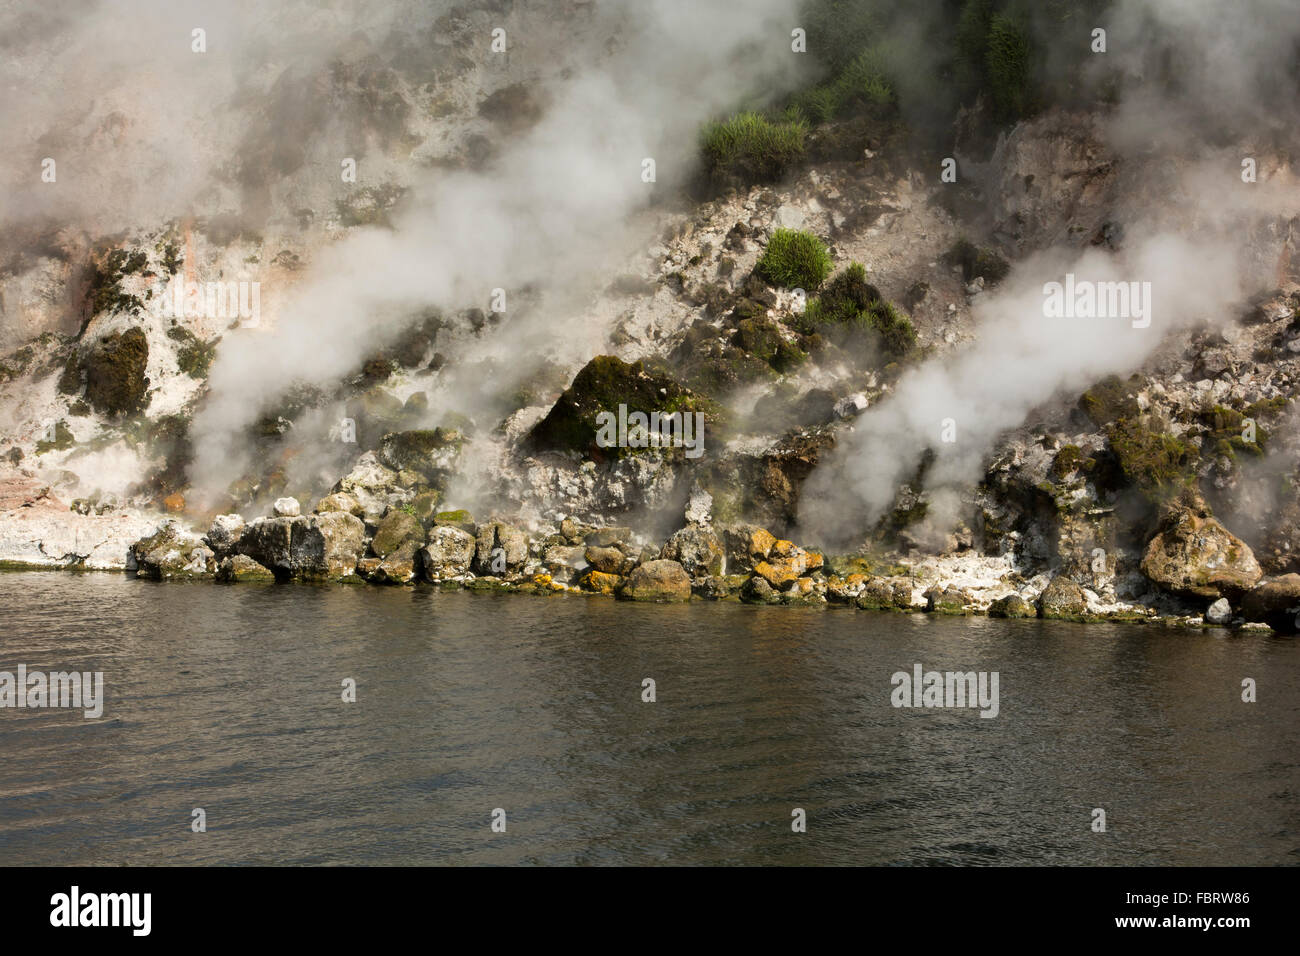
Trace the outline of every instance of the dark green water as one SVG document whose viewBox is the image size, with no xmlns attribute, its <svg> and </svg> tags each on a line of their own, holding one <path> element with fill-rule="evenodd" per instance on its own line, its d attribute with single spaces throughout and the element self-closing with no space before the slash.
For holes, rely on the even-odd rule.
<svg viewBox="0 0 1300 956">
<path fill-rule="evenodd" d="M 602 598 L 493 596 L 402 589 L 149 583 L 116 575 L 0 574 L 0 670 L 101 670 L 107 687 L 104 717 L 96 721 L 66 710 L 0 710 L 0 851 L 6 864 L 1300 864 L 1300 650 L 1293 639 L 1151 629 L 719 605 L 634 607 Z M 998 671 L 1001 714 L 982 720 L 976 710 L 901 710 L 890 706 L 891 675 L 920 661 L 928 669 Z M 1243 677 L 1257 680 L 1259 703 L 1240 702 Z M 209 832 L 191 833 L 191 809 L 205 808 Z M 1108 833 L 1091 832 L 1092 808 L 1106 809 Z M 507 832 L 492 833 L 490 815 L 498 806 L 507 812 Z M 790 831 L 795 806 L 807 810 L 807 833 Z M 343 678 L 357 681 L 357 703 L 341 701 Z M 657 702 L 640 700 L 645 676 L 657 683 Z"/>
</svg>

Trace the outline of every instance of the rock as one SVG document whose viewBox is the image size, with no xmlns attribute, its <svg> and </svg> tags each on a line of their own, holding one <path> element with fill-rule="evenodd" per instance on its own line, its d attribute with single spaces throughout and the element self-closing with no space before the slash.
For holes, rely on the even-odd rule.
<svg viewBox="0 0 1300 956">
<path fill-rule="evenodd" d="M 753 571 L 765 578 L 774 588 L 782 589 L 807 571 L 820 567 L 823 562 L 822 556 L 815 552 L 808 552 L 788 541 L 778 540 L 771 548 L 766 561 L 760 561 L 754 565 Z"/>
<path fill-rule="evenodd" d="M 818 587 L 818 582 L 812 578 L 804 577 L 794 581 L 787 590 L 781 594 L 780 599 L 782 603 L 791 606 L 815 606 L 825 604 L 826 598 L 823 590 Z"/>
<path fill-rule="evenodd" d="M 276 573 L 277 577 L 295 577 L 312 579 L 348 577 L 354 572 L 364 544 L 365 526 L 359 518 L 343 512 L 332 512 L 314 516 L 262 518 L 247 526 L 237 545 L 238 553 L 246 555 Z"/>
<path fill-rule="evenodd" d="M 279 517 L 295 517 L 299 516 L 301 511 L 299 502 L 296 498 L 290 497 L 283 497 L 276 500 L 273 507 L 274 514 Z"/>
<path fill-rule="evenodd" d="M 585 548 L 568 545 L 556 545 L 546 549 L 543 555 L 543 565 L 551 575 L 553 581 L 563 584 L 570 584 L 586 564 Z"/>
<path fill-rule="evenodd" d="M 133 543 L 130 549 L 138 576 L 155 580 L 202 577 L 212 574 L 216 569 L 215 553 L 205 545 L 202 538 L 186 531 L 175 522 L 168 520 L 154 534 Z"/>
<path fill-rule="evenodd" d="M 222 559 L 217 569 L 216 576 L 217 580 L 227 582 L 254 581 L 274 581 L 274 573 L 246 555 L 236 554 Z"/>
<path fill-rule="evenodd" d="M 207 540 L 219 559 L 223 559 L 233 553 L 245 528 L 245 522 L 241 515 L 235 514 L 228 514 L 215 516 L 207 534 Z"/>
<path fill-rule="evenodd" d="M 892 582 L 892 594 L 894 606 L 902 610 L 911 610 L 913 606 L 913 586 L 911 581 L 907 579 L 897 579 Z"/>
<path fill-rule="evenodd" d="M 378 462 L 400 475 L 408 474 L 416 476 L 415 483 L 441 487 L 452 473 L 465 440 L 463 435 L 455 429 L 434 428 L 391 432 L 382 437 L 378 453 Z"/>
<path fill-rule="evenodd" d="M 1156 584 L 1175 594 L 1211 599 L 1238 596 L 1252 588 L 1264 574 L 1249 546 L 1226 530 L 1201 504 L 1174 506 L 1162 522 L 1161 529 L 1149 543 L 1140 567 L 1143 574 Z"/>
<path fill-rule="evenodd" d="M 702 525 L 693 524 L 674 533 L 660 551 L 659 558 L 676 561 L 684 567 L 694 583 L 699 583 L 705 578 L 722 576 L 726 570 L 722 543 L 715 533 Z"/>
<path fill-rule="evenodd" d="M 606 412 L 618 415 L 619 405 L 626 405 L 628 415 L 640 412 L 646 415 L 671 409 L 686 414 L 705 411 L 706 403 L 671 379 L 647 370 L 640 361 L 629 365 L 613 355 L 595 356 L 580 370 L 543 419 L 532 428 L 524 442 L 529 451 L 579 451 L 597 460 L 617 457 L 626 449 L 601 447 L 597 440 L 601 428 L 597 417 Z"/>
<path fill-rule="evenodd" d="M 634 561 L 628 557 L 620 550 L 614 547 L 598 547 L 590 546 L 585 549 L 584 556 L 587 563 L 600 572 L 615 575 L 624 575 L 630 572 L 635 565 Z"/>
<path fill-rule="evenodd" d="M 1265 623 L 1280 633 L 1292 633 L 1300 629 L 1300 621 L 1296 620 L 1300 612 L 1300 573 L 1290 573 L 1262 581 L 1256 588 L 1245 595 L 1241 607 L 1242 616 L 1249 622 Z"/>
<path fill-rule="evenodd" d="M 147 339 L 141 327 L 132 327 L 123 332 L 114 332 L 104 337 L 87 356 L 83 364 L 86 375 L 85 399 L 96 411 L 109 416 L 117 416 L 142 411 L 147 404 L 148 379 L 145 374 L 150 354 Z"/>
<path fill-rule="evenodd" d="M 591 533 L 592 529 L 575 521 L 571 518 L 564 518 L 560 524 L 560 533 L 570 545 L 576 545 L 584 543 L 586 535 Z"/>
<path fill-rule="evenodd" d="M 1037 603 L 1039 616 L 1045 619 L 1054 619 L 1080 621 L 1085 617 L 1087 610 L 1086 600 L 1081 587 L 1062 575 L 1056 575 L 1048 584 L 1040 594 Z"/>
<path fill-rule="evenodd" d="M 390 509 L 378 526 L 370 545 L 371 550 L 376 557 L 384 558 L 410 543 L 416 545 L 412 552 L 424 543 L 425 535 L 423 527 L 415 516 L 401 509 Z"/>
<path fill-rule="evenodd" d="M 428 544 L 418 552 L 421 571 L 428 580 L 435 582 L 463 577 L 469 573 L 477 545 L 476 539 L 468 533 L 456 527 L 445 525 L 434 527 L 429 534 Z"/>
<path fill-rule="evenodd" d="M 712 494 L 696 486 L 692 487 L 684 514 L 685 520 L 690 524 L 708 525 L 712 519 L 711 513 L 713 504 Z"/>
<path fill-rule="evenodd" d="M 319 515 L 310 519 L 313 561 L 317 562 L 313 567 L 313 573 L 334 579 L 349 577 L 353 574 L 357 561 L 365 549 L 365 526 L 361 519 L 351 514 L 338 512 Z M 318 556 L 315 548 L 316 537 L 321 542 Z"/>
<path fill-rule="evenodd" d="M 854 602 L 858 608 L 865 610 L 882 610 L 895 608 L 894 587 L 888 580 L 881 578 L 866 578 Z M 850 575 L 851 578 L 859 575 Z"/>
<path fill-rule="evenodd" d="M 1206 623 L 1214 625 L 1227 625 L 1232 619 L 1232 613 L 1231 606 L 1227 599 L 1221 598 L 1212 603 L 1206 611 L 1204 617 Z"/>
<path fill-rule="evenodd" d="M 373 451 L 366 451 L 357 461 L 350 472 L 331 489 L 332 493 L 346 492 L 361 505 L 363 517 L 373 521 L 379 520 L 390 506 L 399 506 L 410 501 L 414 497 L 414 493 L 399 486 L 397 473 L 381 464 Z"/>
<path fill-rule="evenodd" d="M 335 492 L 322 498 L 316 505 L 315 512 L 321 514 L 335 512 L 349 513 L 359 517 L 364 517 L 365 511 L 355 496 L 346 492 Z"/>
<path fill-rule="evenodd" d="M 957 588 L 949 586 L 931 588 L 925 594 L 927 603 L 926 610 L 932 613 L 955 615 L 960 615 L 964 613 L 966 604 L 971 603 L 972 599 L 969 595 Z"/>
<path fill-rule="evenodd" d="M 378 567 L 373 570 L 369 579 L 374 583 L 389 584 L 404 584 L 413 581 L 416 575 L 418 541 L 408 538 L 399 547 L 382 558 Z"/>
<path fill-rule="evenodd" d="M 726 566 L 737 571 L 752 571 L 758 563 L 766 560 L 777 539 L 771 533 L 756 525 L 748 524 L 739 524 L 724 529 L 723 536 L 726 558 Z"/>
<path fill-rule="evenodd" d="M 865 395 L 860 392 L 844 397 L 834 404 L 833 412 L 836 418 L 844 419 L 855 417 L 867 409 L 869 402 Z"/>
<path fill-rule="evenodd" d="M 870 579 L 867 575 L 860 573 L 852 573 L 844 577 L 835 575 L 827 580 L 827 598 L 829 602 L 839 604 L 853 604 L 863 594 Z"/>
<path fill-rule="evenodd" d="M 993 601 L 988 608 L 989 617 L 1014 619 L 1019 618 L 1033 618 L 1036 614 L 1035 609 L 1018 594 L 1012 594 Z"/>
<path fill-rule="evenodd" d="M 585 544 L 591 547 L 614 547 L 627 543 L 632 537 L 631 529 L 626 527 L 608 527 L 593 530 L 586 534 L 583 540 Z"/>
<path fill-rule="evenodd" d="M 476 575 L 495 575 L 512 574 L 520 571 L 528 558 L 528 540 L 523 531 L 499 521 L 492 521 L 479 527 L 474 568 Z"/>
<path fill-rule="evenodd" d="M 780 596 L 762 576 L 754 575 L 747 580 L 740 590 L 740 600 L 745 603 L 762 604 L 771 604 L 779 602 Z"/>
<path fill-rule="evenodd" d="M 688 574 L 681 564 L 675 561 L 661 559 L 643 564 L 634 569 L 618 593 L 619 597 L 628 600 L 647 602 L 675 602 L 688 601 L 691 595 L 691 582 Z"/>
<path fill-rule="evenodd" d="M 433 524 L 440 527 L 444 526 L 456 528 L 476 537 L 478 533 L 478 527 L 469 512 L 465 510 L 454 510 L 435 513 L 433 517 Z"/>
<path fill-rule="evenodd" d="M 604 573 L 593 569 L 580 576 L 578 583 L 582 589 L 605 595 L 614 595 L 625 580 L 622 576 Z"/>
</svg>

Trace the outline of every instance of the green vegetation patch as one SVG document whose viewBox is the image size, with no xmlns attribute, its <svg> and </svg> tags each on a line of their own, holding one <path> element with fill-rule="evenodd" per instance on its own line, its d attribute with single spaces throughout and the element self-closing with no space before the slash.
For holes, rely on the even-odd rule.
<svg viewBox="0 0 1300 956">
<path fill-rule="evenodd" d="M 801 288 L 808 292 L 814 291 L 820 287 L 832 270 L 832 260 L 824 243 L 813 234 L 805 231 L 778 228 L 771 238 L 762 256 L 756 264 L 755 271 L 759 276 L 772 284 L 789 288 Z"/>
<path fill-rule="evenodd" d="M 755 112 L 741 112 L 727 119 L 707 124 L 702 132 L 701 146 L 706 172 L 714 182 L 734 178 L 746 185 L 779 181 L 790 168 L 805 159 L 807 126 L 802 120 L 770 120 Z"/>
</svg>

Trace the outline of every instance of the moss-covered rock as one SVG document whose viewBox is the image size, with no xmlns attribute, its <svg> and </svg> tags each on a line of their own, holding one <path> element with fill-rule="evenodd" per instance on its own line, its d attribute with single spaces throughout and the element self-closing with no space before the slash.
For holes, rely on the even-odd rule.
<svg viewBox="0 0 1300 956">
<path fill-rule="evenodd" d="M 377 557 L 384 558 L 396 552 L 408 543 L 413 543 L 417 546 L 424 544 L 424 530 L 418 518 L 412 513 L 400 508 L 395 508 L 390 510 L 380 523 L 371 542 L 371 550 Z"/>
<path fill-rule="evenodd" d="M 625 405 L 629 416 L 633 413 L 705 413 L 706 421 L 717 418 L 717 408 L 710 402 L 684 388 L 667 376 L 652 373 L 640 362 L 628 364 L 613 356 L 594 357 L 577 375 L 545 417 L 529 433 L 528 444 L 533 450 L 576 451 L 598 458 L 617 457 L 631 449 L 599 447 L 596 438 L 600 427 L 597 418 L 603 411 L 617 416 L 620 405 Z"/>
<path fill-rule="evenodd" d="M 1087 605 L 1085 597 L 1079 585 L 1062 575 L 1055 575 L 1039 596 L 1037 604 L 1038 615 L 1045 619 L 1076 621 L 1085 620 L 1087 615 Z"/>
<path fill-rule="evenodd" d="M 90 352 L 83 362 L 86 380 L 85 400 L 97 411 L 106 415 L 115 416 L 136 413 L 144 409 L 149 380 L 145 375 L 149 353 L 148 343 L 144 332 L 137 326 L 122 332 L 114 332 L 105 337 Z"/>
<path fill-rule="evenodd" d="M 1141 571 L 1149 579 L 1172 593 L 1209 599 L 1223 597 L 1236 598 L 1256 585 L 1264 574 L 1249 546 L 1233 535 L 1214 518 L 1202 501 L 1191 495 L 1169 508 L 1163 517 L 1159 531 L 1150 541 L 1141 563 Z"/>
<path fill-rule="evenodd" d="M 1036 614 L 1035 609 L 1018 594 L 1012 594 L 993 601 L 988 608 L 988 617 L 1013 619 L 1020 618 L 1033 618 Z"/>
</svg>

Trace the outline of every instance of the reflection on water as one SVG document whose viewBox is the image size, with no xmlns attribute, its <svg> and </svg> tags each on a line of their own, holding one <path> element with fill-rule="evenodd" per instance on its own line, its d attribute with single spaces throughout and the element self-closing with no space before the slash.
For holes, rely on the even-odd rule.
<svg viewBox="0 0 1300 956">
<path fill-rule="evenodd" d="M 644 607 L 585 597 L 488 596 L 395 588 L 158 584 L 113 575 L 0 574 L 0 669 L 103 670 L 106 694 L 104 718 L 92 722 L 71 711 L 0 710 L 0 845 L 9 864 L 508 864 L 512 863 L 837 864 L 1247 864 L 1300 862 L 1300 654 L 1293 639 L 1110 626 L 702 604 Z M 920 662 L 926 669 L 999 672 L 1000 714 L 983 720 L 977 710 L 894 710 L 889 677 Z M 1239 700 L 1243 677 L 1258 681 L 1258 704 Z M 191 810 L 206 810 L 208 833 L 190 832 Z M 791 832 L 791 810 L 807 810 L 808 832 Z M 1106 810 L 1108 833 L 1090 832 L 1094 807 Z M 507 833 L 490 831 L 492 810 L 507 810 Z M 356 679 L 357 703 L 342 702 L 344 679 Z M 641 701 L 645 677 L 656 680 L 657 702 Z"/>
</svg>

